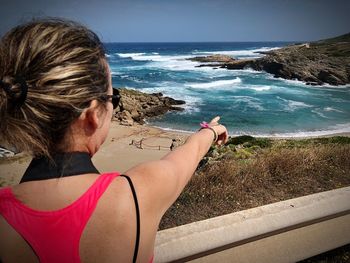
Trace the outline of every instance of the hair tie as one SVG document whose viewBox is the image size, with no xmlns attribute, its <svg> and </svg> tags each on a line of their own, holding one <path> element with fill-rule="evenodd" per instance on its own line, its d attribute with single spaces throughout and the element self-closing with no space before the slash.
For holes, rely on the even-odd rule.
<svg viewBox="0 0 350 263">
<path fill-rule="evenodd" d="M 28 87 L 28 86 L 25 79 L 21 76 L 15 76 L 15 80 L 17 84 L 18 82 L 20 85 L 21 92 L 19 97 L 16 100 L 16 105 L 19 107 L 21 107 L 24 103 L 27 97 Z"/>
<path fill-rule="evenodd" d="M 24 103 L 26 99 L 28 90 L 28 86 L 25 80 L 22 76 L 17 75 L 14 77 L 15 83 L 20 85 L 20 95 L 18 96 L 17 97 L 11 88 L 11 86 L 9 83 L 3 82 L 4 81 L 0 80 L 0 87 L 3 88 L 6 93 L 9 97 L 10 101 L 15 105 L 13 106 L 20 108 Z"/>
</svg>

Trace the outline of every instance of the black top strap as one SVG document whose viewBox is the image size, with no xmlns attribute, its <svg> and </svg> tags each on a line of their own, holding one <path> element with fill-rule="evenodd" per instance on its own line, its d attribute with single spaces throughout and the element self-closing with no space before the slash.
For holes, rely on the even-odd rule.
<svg viewBox="0 0 350 263">
<path fill-rule="evenodd" d="M 90 155 L 86 152 L 66 152 L 64 153 L 57 153 L 53 155 L 51 160 L 46 157 L 34 158 L 31 162 L 24 174 L 22 178 L 20 183 L 30 181 L 41 180 L 64 177 L 68 176 L 84 174 L 90 173 L 99 174 L 99 172 L 92 163 Z"/>
<path fill-rule="evenodd" d="M 136 211 L 137 229 L 136 233 L 135 250 L 134 248 L 133 262 L 135 263 L 137 258 L 139 245 L 140 235 L 140 215 L 138 203 L 136 192 L 132 182 L 130 178 L 126 175 L 119 175 L 126 178 L 127 179 L 131 189 L 133 195 Z"/>
</svg>

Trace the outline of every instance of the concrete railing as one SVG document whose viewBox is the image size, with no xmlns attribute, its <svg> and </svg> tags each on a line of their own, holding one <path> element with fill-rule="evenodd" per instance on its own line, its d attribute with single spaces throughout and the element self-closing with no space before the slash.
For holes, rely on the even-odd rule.
<svg viewBox="0 0 350 263">
<path fill-rule="evenodd" d="M 301 197 L 209 219 L 161 231 L 157 234 L 155 250 L 155 262 L 185 262 L 189 261 L 196 262 L 295 262 L 350 243 L 350 187 L 333 190 Z"/>
</svg>

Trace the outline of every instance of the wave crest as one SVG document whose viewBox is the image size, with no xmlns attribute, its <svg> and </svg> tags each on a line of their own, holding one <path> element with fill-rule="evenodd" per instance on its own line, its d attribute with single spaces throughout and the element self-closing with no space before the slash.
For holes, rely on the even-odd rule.
<svg viewBox="0 0 350 263">
<path fill-rule="evenodd" d="M 237 84 L 241 83 L 243 81 L 238 77 L 234 78 L 236 79 L 228 80 L 219 80 L 207 83 L 193 83 L 187 84 L 185 85 L 192 88 L 196 88 L 205 89 L 212 88 L 225 86 Z"/>
<path fill-rule="evenodd" d="M 133 59 L 139 56 L 145 55 L 147 53 L 117 53 L 115 54 L 122 58 L 131 58 Z"/>
</svg>

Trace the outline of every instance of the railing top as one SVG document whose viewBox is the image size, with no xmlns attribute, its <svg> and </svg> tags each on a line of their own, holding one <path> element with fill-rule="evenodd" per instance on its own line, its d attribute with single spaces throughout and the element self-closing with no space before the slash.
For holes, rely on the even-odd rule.
<svg viewBox="0 0 350 263">
<path fill-rule="evenodd" d="M 325 220 L 329 218 L 335 217 L 350 213 L 350 187 L 346 187 L 292 199 L 271 204 L 212 218 L 165 230 L 158 232 L 155 247 L 155 258 L 157 262 L 167 262 L 183 258 L 206 251 L 229 245 L 233 246 L 241 244 L 248 240 L 257 239 L 274 234 L 279 233 Z"/>
</svg>

